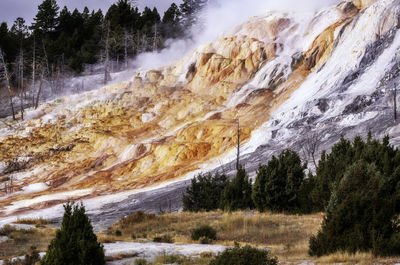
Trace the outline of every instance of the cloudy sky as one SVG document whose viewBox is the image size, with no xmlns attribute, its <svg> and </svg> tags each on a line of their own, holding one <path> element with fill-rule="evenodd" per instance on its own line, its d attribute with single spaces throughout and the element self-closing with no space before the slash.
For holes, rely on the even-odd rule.
<svg viewBox="0 0 400 265">
<path fill-rule="evenodd" d="M 27 22 L 28 25 L 33 21 L 33 17 L 37 14 L 37 7 L 43 0 L 0 0 L 0 22 L 7 22 L 9 26 L 12 24 L 17 17 L 23 17 Z M 70 9 L 78 8 L 81 12 L 86 5 L 90 10 L 94 9 L 96 10 L 100 8 L 105 12 L 111 4 L 117 2 L 117 0 L 57 0 L 58 4 L 61 9 L 65 4 Z M 146 6 L 152 7 L 156 6 L 162 17 L 165 10 L 170 6 L 172 2 L 179 3 L 182 1 L 180 0 L 137 0 L 138 7 L 142 10 Z"/>
</svg>

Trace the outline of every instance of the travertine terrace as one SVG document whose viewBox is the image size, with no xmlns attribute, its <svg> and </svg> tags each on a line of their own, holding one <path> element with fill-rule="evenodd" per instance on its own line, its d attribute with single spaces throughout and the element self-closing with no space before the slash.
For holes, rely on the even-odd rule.
<svg viewBox="0 0 400 265">
<path fill-rule="evenodd" d="M 0 217 L 14 216 L 60 204 L 69 199 L 79 200 L 155 186 L 171 180 L 177 180 L 209 163 L 234 152 L 237 139 L 237 120 L 240 120 L 241 145 L 261 142 L 265 144 L 273 138 L 287 140 L 288 136 L 282 128 L 272 137 L 269 130 L 278 123 L 287 128 L 289 123 L 304 116 L 300 110 L 318 111 L 319 118 L 341 117 L 338 124 L 347 118 L 323 108 L 317 109 L 309 105 L 335 90 L 336 95 L 342 94 L 341 102 L 351 103 L 357 96 L 373 94 L 374 89 L 359 93 L 339 92 L 345 81 L 354 82 L 346 78 L 360 68 L 359 77 L 368 70 L 362 62 L 379 39 L 384 43 L 388 35 L 393 35 L 386 48 L 396 43 L 400 2 L 394 0 L 370 1 L 355 0 L 346 2 L 314 12 L 298 14 L 289 12 L 265 11 L 262 15 L 252 18 L 214 42 L 199 47 L 180 61 L 170 66 L 158 69 L 132 71 L 130 80 L 82 94 L 68 96 L 40 105 L 38 110 L 28 111 L 28 120 L 2 129 L 0 133 L 0 175 L 2 180 L 13 177 L 14 193 L 7 195 L 0 192 Z M 366 63 L 368 67 L 379 61 L 380 57 Z M 382 71 L 376 79 L 381 82 L 386 72 Z M 378 50 L 375 54 L 384 56 L 384 51 Z M 351 46 L 352 40 L 358 48 Z M 264 131 L 266 136 L 260 140 Z"/>
</svg>

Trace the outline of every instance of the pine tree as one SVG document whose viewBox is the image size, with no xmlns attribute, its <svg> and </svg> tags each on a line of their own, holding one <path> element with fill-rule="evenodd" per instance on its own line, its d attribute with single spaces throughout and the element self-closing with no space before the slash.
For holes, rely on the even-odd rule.
<svg viewBox="0 0 400 265">
<path fill-rule="evenodd" d="M 46 34 L 52 32 L 57 28 L 58 24 L 58 15 L 59 7 L 57 4 L 56 0 L 44 0 L 38 7 L 38 12 L 35 18 L 34 17 L 35 22 L 33 25 L 33 29 L 42 33 Z"/>
<path fill-rule="evenodd" d="M 251 197 L 252 189 L 252 185 L 250 180 L 245 170 L 245 169 L 240 165 L 236 175 L 223 191 L 220 206 L 220 208 L 224 210 L 231 211 L 249 209 L 253 208 L 253 202 Z"/>
<path fill-rule="evenodd" d="M 162 21 L 162 26 L 161 31 L 164 38 L 177 38 L 181 36 L 183 30 L 181 24 L 181 14 L 178 6 L 174 3 L 173 2 L 166 12 L 164 14 Z"/>
<path fill-rule="evenodd" d="M 371 251 L 376 255 L 400 255 L 400 239 L 397 207 L 399 202 L 399 190 L 385 177 L 380 174 L 375 165 L 369 164 L 364 160 L 360 160 L 348 168 L 343 178 L 334 190 L 330 199 L 327 209 L 325 218 L 321 229 L 316 236 L 310 237 L 310 246 L 309 253 L 313 256 L 319 256 L 337 252 L 338 251 L 346 251 L 350 253 Z"/>
<path fill-rule="evenodd" d="M 204 211 L 209 211 L 218 209 L 220 203 L 221 195 L 228 182 L 227 176 L 218 174 L 218 173 L 213 176 L 210 173 L 202 175 L 198 175 L 196 178 L 192 179 L 191 186 L 188 187 L 182 199 L 184 211 L 189 211 L 196 212 L 206 210 Z"/>
<path fill-rule="evenodd" d="M 103 247 L 97 242 L 97 238 L 93 231 L 92 226 L 88 217 L 85 213 L 85 209 L 83 205 L 75 205 L 71 203 L 67 203 L 64 207 L 65 210 L 61 227 L 56 233 L 56 237 L 51 242 L 46 253 L 41 262 L 42 265 L 68 265 L 72 264 L 77 265 L 101 265 L 105 264 Z"/>
<path fill-rule="evenodd" d="M 304 170 L 306 166 L 302 165 L 300 157 L 296 152 L 289 150 L 285 150 L 280 154 L 278 158 L 274 157 L 264 166 L 260 166 L 257 172 L 257 177 L 253 189 L 252 198 L 258 210 L 263 211 L 267 209 L 280 212 L 285 211 L 292 212 L 301 211 L 300 206 L 300 198 L 301 188 L 305 177 Z"/>
<path fill-rule="evenodd" d="M 189 29 L 194 25 L 198 23 L 198 17 L 197 17 L 199 13 L 206 5 L 208 1 L 206 0 L 183 0 L 183 2 L 180 6 L 180 11 L 182 18 L 181 18 L 183 25 L 184 29 Z"/>
</svg>

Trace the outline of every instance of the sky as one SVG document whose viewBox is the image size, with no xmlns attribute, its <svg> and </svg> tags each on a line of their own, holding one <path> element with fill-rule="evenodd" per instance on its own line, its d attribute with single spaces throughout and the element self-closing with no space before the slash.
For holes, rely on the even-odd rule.
<svg viewBox="0 0 400 265">
<path fill-rule="evenodd" d="M 17 17 L 23 17 L 26 21 L 28 25 L 30 25 L 37 12 L 37 8 L 42 2 L 42 0 L 0 0 L 0 22 L 7 22 L 8 25 L 11 26 Z M 118 1 L 116 0 L 56 0 L 61 9 L 66 5 L 70 9 L 78 8 L 81 12 L 85 6 L 88 6 L 89 10 L 98 10 L 100 7 L 103 11 L 105 13 L 110 5 Z M 137 5 L 141 11 L 145 6 L 153 7 L 157 7 L 158 10 L 161 16 L 163 15 L 165 10 L 170 6 L 173 1 L 178 4 L 183 0 L 137 0 Z"/>
</svg>

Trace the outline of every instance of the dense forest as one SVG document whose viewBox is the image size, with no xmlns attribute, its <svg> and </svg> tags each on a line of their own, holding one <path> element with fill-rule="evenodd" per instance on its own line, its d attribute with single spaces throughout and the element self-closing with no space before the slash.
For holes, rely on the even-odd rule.
<svg viewBox="0 0 400 265">
<path fill-rule="evenodd" d="M 56 92 L 63 89 L 64 77 L 79 74 L 104 73 L 104 84 L 110 80 L 110 72 L 120 71 L 129 67 L 128 60 L 134 58 L 137 54 L 159 50 L 163 48 L 166 40 L 180 38 L 189 34 L 188 30 L 197 23 L 196 15 L 206 4 L 206 0 L 184 0 L 179 7 L 173 2 L 162 17 L 156 8 L 147 7 L 140 11 L 133 0 L 121 0 L 110 6 L 107 12 L 103 14 L 102 10 L 89 10 L 86 6 L 81 13 L 78 9 L 70 10 L 66 7 L 61 8 L 55 0 L 45 0 L 39 5 L 34 21 L 31 25 L 27 25 L 24 18 L 18 17 L 10 27 L 4 21 L 0 26 L 0 91 L 3 97 L 8 94 L 14 120 L 16 107 L 13 101 L 14 96 L 20 98 L 22 119 L 23 117 L 23 104 L 22 96 L 26 102 L 26 91 L 31 90 L 29 104 L 37 107 L 44 82 L 51 87 L 51 92 Z"/>
</svg>

